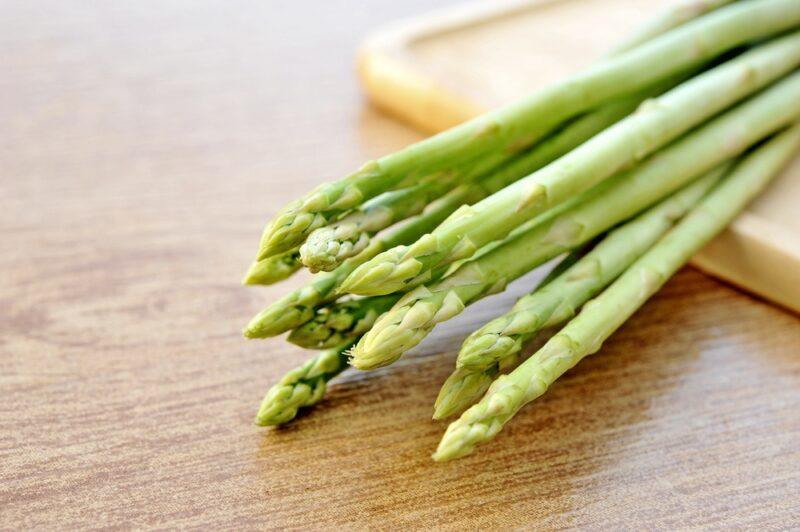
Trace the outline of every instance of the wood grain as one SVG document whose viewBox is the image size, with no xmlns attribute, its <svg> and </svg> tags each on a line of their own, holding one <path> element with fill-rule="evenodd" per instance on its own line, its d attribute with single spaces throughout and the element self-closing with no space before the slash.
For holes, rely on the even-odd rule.
<svg viewBox="0 0 800 532">
<path fill-rule="evenodd" d="M 260 430 L 250 423 L 266 387 L 307 355 L 281 341 L 244 341 L 238 331 L 248 317 L 287 288 L 245 289 L 237 283 L 252 255 L 263 222 L 291 197 L 372 157 L 414 141 L 418 137 L 363 104 L 351 71 L 356 42 L 372 25 L 424 9 L 423 1 L 303 2 L 29 2 L 5 1 L 0 24 L 0 113 L 3 135 L 0 151 L 0 528 L 404 528 L 525 527 L 642 528 L 791 528 L 800 518 L 800 320 L 689 269 L 683 271 L 595 356 L 582 363 L 517 418 L 495 442 L 467 459 L 438 466 L 428 459 L 444 427 L 429 420 L 437 388 L 450 369 L 460 340 L 480 323 L 510 305 L 525 281 L 444 326 L 398 365 L 375 372 L 347 374 L 331 388 L 328 400 L 285 430 Z"/>
</svg>

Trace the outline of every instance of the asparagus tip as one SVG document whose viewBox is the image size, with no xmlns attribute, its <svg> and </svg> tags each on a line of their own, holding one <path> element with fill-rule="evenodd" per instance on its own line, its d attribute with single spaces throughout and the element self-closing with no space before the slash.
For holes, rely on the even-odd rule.
<svg viewBox="0 0 800 532">
<path fill-rule="evenodd" d="M 465 427 L 461 427 L 460 420 L 455 420 L 448 428 L 442 438 L 436 450 L 432 455 L 432 459 L 437 462 L 442 462 L 456 459 L 471 453 L 474 449 L 474 444 L 469 439 L 464 437 Z"/>
<path fill-rule="evenodd" d="M 441 306 L 441 302 L 436 300 L 420 303 L 412 298 L 401 305 L 401 303 L 412 294 L 407 294 L 396 305 L 378 318 L 372 327 L 360 340 L 353 349 L 351 353 L 351 364 L 358 369 L 373 369 L 391 364 L 397 360 L 408 350 L 420 343 L 436 323 L 432 319 Z"/>
<path fill-rule="evenodd" d="M 440 420 L 451 416 L 463 410 L 480 399 L 489 387 L 496 372 L 473 371 L 465 369 L 457 369 L 448 378 L 443 385 L 435 402 L 433 419 Z"/>
<path fill-rule="evenodd" d="M 346 278 L 341 287 L 340 291 L 366 296 L 386 295 L 396 292 L 408 290 L 410 282 L 419 274 L 423 267 L 422 263 L 416 259 L 400 260 L 406 247 L 398 245 L 398 247 L 378 255 L 358 267 Z"/>
<path fill-rule="evenodd" d="M 367 234 L 359 231 L 357 225 L 352 223 L 346 223 L 335 226 L 322 227 L 314 231 L 300 248 L 301 261 L 313 272 L 320 271 L 332 271 L 345 260 L 356 255 L 366 248 L 370 240 Z"/>
<path fill-rule="evenodd" d="M 259 262 L 255 260 L 249 267 L 247 271 L 242 279 L 241 284 L 244 285 L 254 285 L 261 284 L 258 282 Z"/>
</svg>

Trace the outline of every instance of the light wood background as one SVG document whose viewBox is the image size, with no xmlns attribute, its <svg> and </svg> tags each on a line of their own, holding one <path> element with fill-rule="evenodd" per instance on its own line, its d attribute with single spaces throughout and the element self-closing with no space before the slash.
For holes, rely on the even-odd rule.
<svg viewBox="0 0 800 532">
<path fill-rule="evenodd" d="M 280 340 L 244 341 L 238 331 L 253 312 L 288 288 L 243 289 L 237 283 L 253 254 L 262 225 L 278 207 L 322 180 L 338 177 L 366 159 L 400 147 L 419 138 L 363 103 L 351 69 L 356 46 L 372 25 L 425 10 L 425 1 L 230 2 L 17 1 L 4 1 L 0 18 L 0 401 L 0 528 L 120 527 L 333 528 L 585 527 L 589 528 L 792 527 L 800 516 L 800 319 L 686 268 L 597 354 L 572 371 L 543 398 L 522 412 L 495 441 L 467 459 L 437 466 L 428 458 L 445 426 L 430 421 L 431 405 L 465 334 L 506 307 L 525 286 L 486 301 L 439 330 L 399 364 L 373 373 L 349 374 L 332 386 L 328 400 L 285 430 L 263 430 L 251 425 L 257 404 L 270 383 L 306 356 Z"/>
</svg>

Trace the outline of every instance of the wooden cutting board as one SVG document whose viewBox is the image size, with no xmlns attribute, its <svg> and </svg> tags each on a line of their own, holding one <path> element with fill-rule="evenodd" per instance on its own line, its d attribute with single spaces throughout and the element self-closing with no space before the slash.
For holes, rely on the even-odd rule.
<svg viewBox="0 0 800 532">
<path fill-rule="evenodd" d="M 366 92 L 377 105 L 424 131 L 440 131 L 558 80 L 595 62 L 618 42 L 620 35 L 629 33 L 676 0 L 507 0 L 502 2 L 471 4 L 430 14 L 381 29 L 367 40 L 359 55 L 358 71 Z M 695 266 L 788 308 L 800 311 L 800 218 L 797 214 L 797 201 L 800 197 L 800 161 L 799 157 L 763 195 L 722 234 L 693 259 Z"/>
</svg>

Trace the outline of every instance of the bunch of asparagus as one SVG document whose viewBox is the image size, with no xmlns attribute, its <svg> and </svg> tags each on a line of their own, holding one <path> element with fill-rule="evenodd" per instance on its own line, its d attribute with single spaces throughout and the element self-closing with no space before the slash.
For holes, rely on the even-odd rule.
<svg viewBox="0 0 800 532">
<path fill-rule="evenodd" d="M 243 330 L 246 337 L 263 338 L 289 332 L 288 341 L 320 352 L 269 389 L 255 420 L 260 425 L 281 425 L 323 398 L 328 381 L 350 366 L 366 371 L 393 363 L 438 325 L 538 266 L 565 256 L 545 280 L 507 312 L 471 334 L 461 347 L 453 373 L 444 384 L 435 403 L 434 419 L 464 413 L 449 426 L 433 458 L 440 461 L 462 456 L 496 435 L 523 405 L 542 395 L 559 376 L 590 354 L 767 185 L 800 146 L 800 2 L 796 0 L 695 0 L 659 17 L 593 67 L 523 99 L 370 163 L 343 179 L 322 186 L 284 208 L 265 230 L 257 257 L 244 280 L 245 284 L 269 284 L 286 278 L 303 266 L 320 275 L 258 313 Z M 526 361 L 523 346 L 542 330 L 564 326 Z"/>
</svg>

